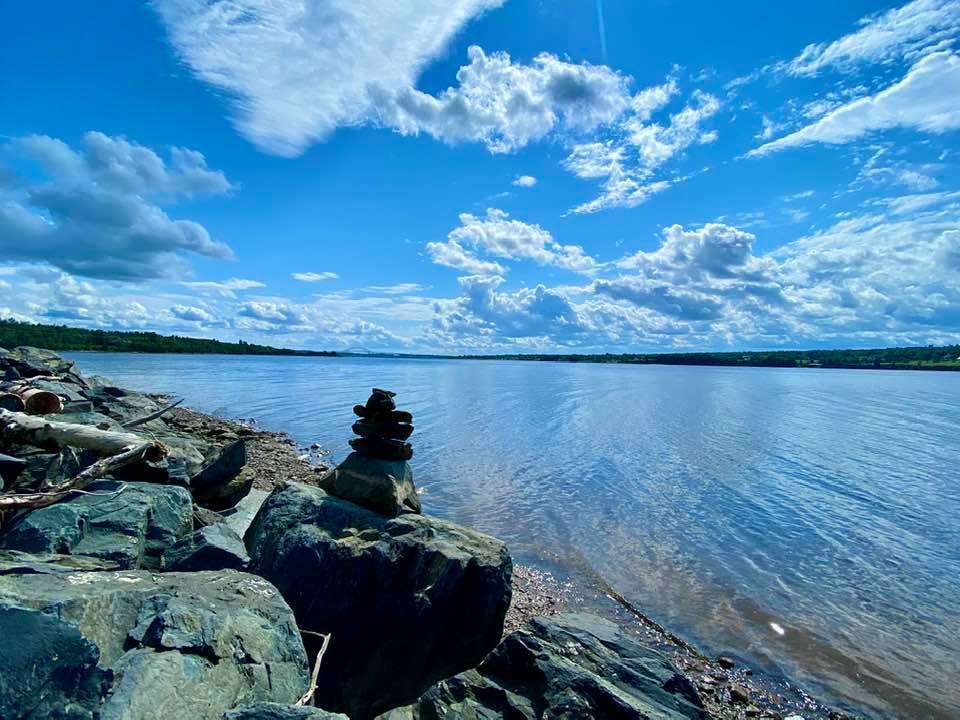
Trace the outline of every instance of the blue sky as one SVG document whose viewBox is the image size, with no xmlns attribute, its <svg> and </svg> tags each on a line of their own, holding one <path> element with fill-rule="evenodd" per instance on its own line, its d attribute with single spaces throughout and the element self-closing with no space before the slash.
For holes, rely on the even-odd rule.
<svg viewBox="0 0 960 720">
<path fill-rule="evenodd" d="M 691 350 L 922 344 L 960 341 L 960 54 L 960 0 L 783 3 L 561 0 L 157 0 L 147 3 L 16 3 L 5 9 L 0 50 L 0 316 L 89 327 L 137 329 L 311 348 L 468 352 Z"/>
</svg>

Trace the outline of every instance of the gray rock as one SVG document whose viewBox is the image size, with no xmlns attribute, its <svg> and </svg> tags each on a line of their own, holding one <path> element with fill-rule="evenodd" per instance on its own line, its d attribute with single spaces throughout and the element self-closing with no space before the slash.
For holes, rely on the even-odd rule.
<svg viewBox="0 0 960 720">
<path fill-rule="evenodd" d="M 190 485 L 193 495 L 199 504 L 213 510 L 224 510 L 234 506 L 247 495 L 252 487 L 254 476 L 252 472 L 243 472 L 247 461 L 245 441 L 240 439 L 217 451 L 197 474 L 191 478 Z"/>
<path fill-rule="evenodd" d="M 412 471 L 408 462 L 401 460 L 385 460 L 372 458 L 353 452 L 335 470 L 320 481 L 320 485 L 330 494 L 357 504 L 391 518 L 406 512 L 421 513 L 421 504 L 414 484 Z"/>
<path fill-rule="evenodd" d="M 697 720 L 709 718 L 696 689 L 662 654 L 644 646 L 613 623 L 592 615 L 570 614 L 532 620 L 524 629 L 511 634 L 475 669 L 440 682 L 425 693 L 414 705 L 387 712 L 380 720 L 433 720 L 437 718 L 512 718 L 532 720 L 543 718 L 598 720 L 646 720 L 653 717 L 663 720 Z"/>
<path fill-rule="evenodd" d="M 238 504 L 223 513 L 227 525 L 243 538 L 254 518 L 269 495 L 267 491 L 252 489 Z"/>
<path fill-rule="evenodd" d="M 309 486 L 286 482 L 270 495 L 245 536 L 253 571 L 274 582 L 293 610 L 302 629 L 332 634 L 319 679 L 317 705 L 363 720 L 397 706 L 412 702 L 433 682 L 475 665 L 499 642 L 511 592 L 511 559 L 502 542 L 477 532 L 425 516 L 408 514 L 392 520 Z"/>
<path fill-rule="evenodd" d="M 74 362 L 66 359 L 49 350 L 27 346 L 21 346 L 5 352 L 3 358 L 12 363 L 19 371 L 23 377 L 35 377 L 41 375 L 62 375 L 70 373 L 74 366 Z"/>
<path fill-rule="evenodd" d="M 14 481 L 27 466 L 26 461 L 22 459 L 0 454 L 0 489 L 2 489 L 8 484 L 12 484 Z"/>
<path fill-rule="evenodd" d="M 120 568 L 159 568 L 161 556 L 166 549 L 192 531 L 192 499 L 187 491 L 179 487 L 102 480 L 87 486 L 87 493 L 120 493 L 101 495 L 82 494 L 45 508 L 34 510 L 17 518 L 4 528 L 0 541 L 0 549 L 90 556 L 108 561 Z"/>
<path fill-rule="evenodd" d="M 308 684 L 307 657 L 289 609 L 275 589 L 261 578 L 237 572 L 152 574 L 146 571 L 88 572 L 53 563 L 11 563 L 0 557 L 0 666 L 0 716 L 6 720 L 23 720 L 43 717 L 100 720 L 165 720 L 172 718 L 219 720 L 230 708 L 263 701 L 292 703 L 304 692 Z"/>
<path fill-rule="evenodd" d="M 346 715 L 329 712 L 318 708 L 301 706 L 283 705 L 275 703 L 258 703 L 258 704 L 235 709 L 225 714 L 222 720 L 350 720 Z"/>
<path fill-rule="evenodd" d="M 193 571 L 227 569 L 240 570 L 245 569 L 250 561 L 242 540 L 235 532 L 226 525 L 222 523 L 199 529 L 166 549 L 163 555 L 163 569 L 167 571 Z"/>
</svg>

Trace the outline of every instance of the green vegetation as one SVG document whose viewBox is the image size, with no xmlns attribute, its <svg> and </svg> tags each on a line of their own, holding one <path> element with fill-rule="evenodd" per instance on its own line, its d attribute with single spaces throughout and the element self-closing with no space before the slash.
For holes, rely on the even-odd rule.
<svg viewBox="0 0 960 720">
<path fill-rule="evenodd" d="M 56 325 L 33 324 L 0 319 L 0 347 L 11 348 L 24 345 L 39 347 L 57 351 L 80 351 L 213 354 L 258 355 L 333 356 L 338 353 L 330 351 L 306 351 L 277 348 L 240 341 L 236 343 L 223 342 L 210 339 L 200 339 L 175 336 L 164 336 L 150 332 L 133 332 L 93 330 Z"/>
<path fill-rule="evenodd" d="M 242 341 L 231 343 L 214 340 L 159 335 L 155 333 L 93 330 L 63 326 L 36 324 L 0 319 L 0 347 L 12 348 L 23 344 L 59 351 L 81 351 L 312 356 L 363 356 L 417 358 L 446 358 L 564 362 L 768 367 L 942 370 L 960 371 L 960 345 L 873 349 L 800 350 L 733 352 L 612 354 L 536 354 L 451 356 L 435 354 L 423 355 L 388 353 L 364 353 L 293 350 L 253 344 Z"/>
<path fill-rule="evenodd" d="M 738 352 L 626 354 L 601 354 L 597 355 L 575 354 L 537 354 L 482 356 L 463 356 L 475 359 L 503 359 L 537 361 L 645 364 L 776 367 L 878 369 L 960 370 L 960 345 L 898 348 Z"/>
</svg>

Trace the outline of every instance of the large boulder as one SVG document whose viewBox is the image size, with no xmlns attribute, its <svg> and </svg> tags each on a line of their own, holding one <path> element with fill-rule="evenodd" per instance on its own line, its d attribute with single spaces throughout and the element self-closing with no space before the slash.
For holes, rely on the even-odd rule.
<svg viewBox="0 0 960 720">
<path fill-rule="evenodd" d="M 317 705 L 363 720 L 397 706 L 413 702 L 431 683 L 476 665 L 499 642 L 511 591 L 511 560 L 505 545 L 494 538 L 439 520 L 412 514 L 390 519 L 309 486 L 286 482 L 269 496 L 245 536 L 253 570 L 275 584 L 292 608 L 302 629 L 333 634 L 318 678 Z"/>
<path fill-rule="evenodd" d="M 249 560 L 243 540 L 228 526 L 223 522 L 200 528 L 167 549 L 163 556 L 163 569 L 167 571 L 193 571 L 226 569 L 241 570 L 246 569 Z"/>
<path fill-rule="evenodd" d="M 223 720 L 350 720 L 347 716 L 313 707 L 289 705 L 283 705 L 275 703 L 259 703 L 255 705 L 238 708 L 225 714 Z"/>
<path fill-rule="evenodd" d="M 254 472 L 244 469 L 247 462 L 246 446 L 244 439 L 239 439 L 216 451 L 207 460 L 205 465 L 190 481 L 191 490 L 199 505 L 213 510 L 220 511 L 233 507 L 247 495 L 252 487 L 254 479 Z"/>
<path fill-rule="evenodd" d="M 109 561 L 120 569 L 159 568 L 161 556 L 166 549 L 192 531 L 192 500 L 188 491 L 181 487 L 103 480 L 87 485 L 86 494 L 76 495 L 65 501 L 21 515 L 6 526 L 0 539 L 0 548 L 28 552 L 39 552 L 89 556 Z"/>
<path fill-rule="evenodd" d="M 383 715 L 379 720 L 435 720 L 439 718 L 511 718 L 533 720 L 544 718 L 595 720 L 704 720 L 708 717 L 695 686 L 660 653 L 643 645 L 611 622 L 592 615 L 572 614 L 535 619 L 524 629 L 512 633 L 476 668 L 436 684 L 411 706 L 394 710 Z"/>
<path fill-rule="evenodd" d="M 409 463 L 403 460 L 387 460 L 369 457 L 353 451 L 335 470 L 320 481 L 320 485 L 330 494 L 357 504 L 386 516 L 393 517 L 410 512 L 421 513 L 421 505 L 413 480 L 413 475 Z"/>
<path fill-rule="evenodd" d="M 146 571 L 93 571 L 75 567 L 75 559 L 12 560 L 9 553 L 0 555 L 0 718 L 7 720 L 47 717 L 74 720 L 165 720 L 169 718 L 220 720 L 225 712 L 237 706 L 266 701 L 292 704 L 308 686 L 307 658 L 292 614 L 277 591 L 261 578 L 237 572 L 152 574 Z M 84 559 L 88 567 L 100 561 Z"/>
</svg>

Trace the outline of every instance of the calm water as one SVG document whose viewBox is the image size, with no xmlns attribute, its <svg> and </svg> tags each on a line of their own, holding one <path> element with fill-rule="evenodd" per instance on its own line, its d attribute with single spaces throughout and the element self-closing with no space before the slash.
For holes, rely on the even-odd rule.
<svg viewBox="0 0 960 720">
<path fill-rule="evenodd" d="M 960 718 L 960 392 L 960 375 L 910 372 L 759 369 L 553 364 L 513 362 L 76 354 L 83 372 L 107 375 L 123 386 L 180 394 L 192 407 L 229 416 L 254 417 L 266 428 L 286 431 L 305 444 L 316 440 L 343 458 L 353 418 L 350 408 L 375 385 L 396 389 L 400 405 L 416 415 L 414 471 L 427 512 L 468 524 L 505 539 L 519 558 L 581 557 L 647 613 L 710 652 L 728 652 L 772 673 L 786 673 L 813 691 L 882 716 Z"/>
</svg>

